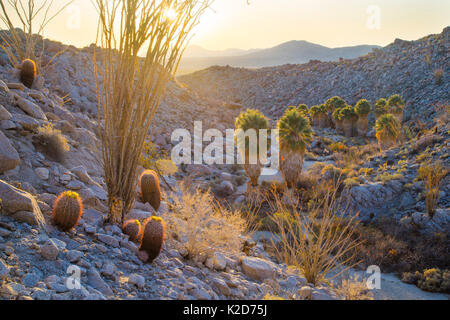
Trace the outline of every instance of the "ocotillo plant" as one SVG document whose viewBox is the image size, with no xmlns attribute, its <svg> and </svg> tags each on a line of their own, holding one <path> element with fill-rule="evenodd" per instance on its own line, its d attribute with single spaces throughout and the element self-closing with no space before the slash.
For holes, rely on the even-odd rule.
<svg viewBox="0 0 450 320">
<path fill-rule="evenodd" d="M 248 130 L 254 130 L 255 137 L 257 141 L 254 142 L 257 144 L 250 144 L 250 136 L 245 136 L 237 131 L 235 139 L 237 144 L 237 147 L 244 161 L 244 169 L 250 180 L 251 186 L 258 186 L 258 179 L 261 173 L 262 164 L 260 163 L 259 154 L 260 139 L 265 137 L 260 136 L 260 129 L 267 130 L 269 129 L 268 120 L 260 111 L 252 109 L 248 109 L 239 115 L 235 121 L 235 127 L 237 130 L 241 129 L 244 133 Z"/>
<path fill-rule="evenodd" d="M 278 121 L 279 137 L 280 163 L 280 169 L 286 182 L 288 187 L 294 188 L 299 180 L 301 175 L 306 147 L 312 142 L 312 130 L 308 118 L 302 113 L 295 110 L 290 110 Z"/>
<path fill-rule="evenodd" d="M 99 16 L 98 44 L 102 49 L 94 50 L 94 62 L 99 108 L 98 113 L 98 130 L 102 143 L 102 152 L 106 186 L 108 194 L 109 220 L 113 223 L 122 224 L 123 218 L 133 206 L 136 192 L 138 162 L 151 123 L 165 91 L 166 85 L 176 71 L 182 53 L 190 34 L 200 17 L 213 0 L 162 0 L 158 1 L 148 0 L 118 0 L 114 1 L 104 0 L 94 0 Z"/>
</svg>

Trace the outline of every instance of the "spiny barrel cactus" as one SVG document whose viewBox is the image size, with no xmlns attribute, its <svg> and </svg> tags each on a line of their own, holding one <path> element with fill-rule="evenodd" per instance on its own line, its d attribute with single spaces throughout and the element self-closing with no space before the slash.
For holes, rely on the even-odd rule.
<svg viewBox="0 0 450 320">
<path fill-rule="evenodd" d="M 394 144 L 398 137 L 400 132 L 400 126 L 395 116 L 391 114 L 383 114 L 376 122 L 376 127 L 375 125 L 376 132 L 376 136 L 378 140 L 380 151 L 384 150 L 390 147 Z"/>
<path fill-rule="evenodd" d="M 52 218 L 55 224 L 65 231 L 69 230 L 76 226 L 83 214 L 83 206 L 81 197 L 75 192 L 71 191 L 66 191 L 59 195 L 55 201 L 53 207 Z"/>
<path fill-rule="evenodd" d="M 36 65 L 34 61 L 29 59 L 25 59 L 22 63 L 20 69 L 20 80 L 26 87 L 31 88 L 33 84 L 34 80 L 36 76 Z"/>
<path fill-rule="evenodd" d="M 142 231 L 142 235 L 140 247 L 139 249 L 147 253 L 148 257 L 147 262 L 153 262 L 156 257 L 160 254 L 164 242 L 165 234 L 165 225 L 163 221 L 160 217 L 153 216 L 146 219 L 143 224 Z"/>
<path fill-rule="evenodd" d="M 141 235 L 141 224 L 138 220 L 134 219 L 126 220 L 122 227 L 123 233 L 129 236 L 129 240 L 133 242 L 136 242 L 140 241 Z"/>
<path fill-rule="evenodd" d="M 277 125 L 279 130 L 279 146 L 281 158 L 280 161 L 280 169 L 289 188 L 295 187 L 300 177 L 302 169 L 304 156 L 307 146 L 312 142 L 312 131 L 309 120 L 304 114 L 295 110 L 290 110 L 279 120 Z"/>
<path fill-rule="evenodd" d="M 337 133 L 343 133 L 343 121 L 341 118 L 341 112 L 342 108 L 336 108 L 333 113 L 332 115 L 333 121 L 334 121 Z"/>
<path fill-rule="evenodd" d="M 346 106 L 345 108 L 341 109 L 340 115 L 340 119 L 343 121 L 343 125 L 344 135 L 347 137 L 352 137 L 353 135 L 354 129 L 354 125 L 358 117 L 357 116 L 352 106 Z"/>
<path fill-rule="evenodd" d="M 255 130 L 257 141 L 255 150 L 257 154 L 255 156 L 251 151 L 249 137 L 242 134 L 236 134 L 235 138 L 236 140 L 238 149 L 241 155 L 244 159 L 244 169 L 250 179 L 251 186 L 258 186 L 258 179 L 261 173 L 261 165 L 259 159 L 259 154 L 260 136 L 260 129 L 268 130 L 269 126 L 267 118 L 259 111 L 254 109 L 247 109 L 246 111 L 241 113 L 235 120 L 235 127 L 237 130 L 241 129 L 244 133 L 248 130 Z M 252 158 L 258 161 L 255 163 L 250 163 Z"/>
<path fill-rule="evenodd" d="M 387 100 L 383 98 L 381 98 L 375 103 L 374 108 L 374 112 L 377 119 L 382 115 L 387 113 Z"/>
<path fill-rule="evenodd" d="M 358 135 L 362 136 L 366 136 L 367 135 L 368 127 L 368 116 L 371 111 L 371 106 L 369 102 L 365 99 L 360 99 L 355 106 L 355 111 L 358 116 L 357 125 L 357 127 Z"/>
<path fill-rule="evenodd" d="M 388 112 L 394 115 L 397 119 L 400 125 L 402 123 L 403 119 L 403 113 L 405 102 L 401 96 L 397 94 L 395 94 L 390 97 L 388 101 Z"/>
<path fill-rule="evenodd" d="M 145 170 L 141 175 L 139 181 L 141 194 L 141 198 L 144 204 L 148 202 L 157 212 L 160 206 L 161 198 L 160 181 L 158 176 L 156 172 L 151 170 Z"/>
</svg>

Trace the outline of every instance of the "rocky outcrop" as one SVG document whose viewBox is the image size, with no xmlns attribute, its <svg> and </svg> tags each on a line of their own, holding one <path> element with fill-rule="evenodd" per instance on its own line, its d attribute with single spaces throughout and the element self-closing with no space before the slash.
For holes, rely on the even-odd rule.
<svg viewBox="0 0 450 320">
<path fill-rule="evenodd" d="M 3 212 L 7 215 L 11 215 L 15 220 L 26 222 L 32 225 L 36 225 L 42 228 L 46 229 L 46 223 L 38 204 L 35 198 L 30 194 L 22 190 L 16 188 L 1 180 L 0 181 L 0 197 L 2 200 L 2 208 Z"/>
<path fill-rule="evenodd" d="M 2 131 L 0 131 L 0 173 L 3 173 L 7 171 L 11 170 L 15 168 L 19 165 L 20 161 L 20 159 L 19 155 L 16 150 L 11 144 L 8 138 L 4 135 Z"/>
</svg>

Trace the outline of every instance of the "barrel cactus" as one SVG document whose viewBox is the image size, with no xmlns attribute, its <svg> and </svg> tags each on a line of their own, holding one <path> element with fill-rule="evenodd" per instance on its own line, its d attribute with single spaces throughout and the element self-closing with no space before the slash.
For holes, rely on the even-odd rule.
<svg viewBox="0 0 450 320">
<path fill-rule="evenodd" d="M 279 131 L 279 147 L 281 159 L 280 160 L 280 169 L 287 184 L 291 188 L 295 187 L 300 177 L 303 165 L 304 156 L 307 146 L 312 142 L 312 131 L 309 120 L 304 114 L 295 110 L 290 110 L 284 114 L 277 124 Z"/>
<path fill-rule="evenodd" d="M 368 116 L 371 110 L 371 106 L 369 102 L 365 99 L 360 99 L 355 106 L 355 111 L 358 116 L 357 125 L 357 129 L 359 137 L 360 136 L 365 136 L 367 135 L 368 127 Z"/>
<path fill-rule="evenodd" d="M 395 94 L 390 97 L 388 101 L 388 112 L 392 114 L 396 117 L 399 124 L 401 124 L 403 120 L 403 114 L 405 103 L 405 102 L 401 96 L 397 94 Z"/>
<path fill-rule="evenodd" d="M 340 118 L 343 122 L 343 127 L 344 135 L 347 137 L 351 137 L 353 136 L 354 128 L 355 123 L 358 117 L 354 110 L 352 106 L 347 106 L 341 110 L 340 114 Z"/>
<path fill-rule="evenodd" d="M 163 221 L 160 217 L 153 216 L 146 219 L 143 224 L 142 231 L 141 243 L 139 249 L 147 254 L 148 257 L 146 262 L 153 262 L 156 257 L 160 254 L 164 242 L 165 234 L 165 225 Z"/>
<path fill-rule="evenodd" d="M 244 169 L 250 180 L 251 186 L 258 186 L 258 179 L 261 173 L 261 165 L 259 157 L 259 149 L 261 136 L 260 135 L 260 130 L 268 130 L 269 126 L 267 118 L 259 111 L 254 109 L 247 109 L 246 111 L 241 113 L 235 120 L 235 126 L 236 130 L 241 129 L 244 133 L 248 130 L 255 130 L 257 141 L 256 148 L 253 150 L 256 151 L 256 155 L 251 152 L 249 137 L 244 137 L 244 135 L 238 134 L 235 137 L 237 143 L 237 147 L 244 161 Z M 252 163 L 251 159 L 256 159 L 256 163 Z"/>
<path fill-rule="evenodd" d="M 160 208 L 161 198 L 160 181 L 156 172 L 151 170 L 145 170 L 141 175 L 139 180 L 140 184 L 141 199 L 143 203 L 149 203 L 156 211 Z"/>
<path fill-rule="evenodd" d="M 376 125 L 375 127 L 376 131 L 376 135 L 379 145 L 380 151 L 390 148 L 396 141 L 400 133 L 400 126 L 395 116 L 391 114 L 384 114 L 376 121 Z"/>
<path fill-rule="evenodd" d="M 386 114 L 388 110 L 387 109 L 387 100 L 383 98 L 381 98 L 375 103 L 374 107 L 374 111 L 376 118 L 377 119 L 384 114 Z"/>
<path fill-rule="evenodd" d="M 63 230 L 67 231 L 71 229 L 77 225 L 79 221 L 83 214 L 83 205 L 81 197 L 75 192 L 71 191 L 66 191 L 59 195 L 55 201 L 53 207 L 52 218 L 55 224 Z"/>
<path fill-rule="evenodd" d="M 138 220 L 132 219 L 126 221 L 125 222 L 122 227 L 123 233 L 129 236 L 129 240 L 133 242 L 137 242 L 140 241 L 141 235 L 141 224 Z"/>
<path fill-rule="evenodd" d="M 20 80 L 26 87 L 31 88 L 35 79 L 36 75 L 36 65 L 34 61 L 29 59 L 25 59 L 22 63 L 20 69 Z"/>
</svg>

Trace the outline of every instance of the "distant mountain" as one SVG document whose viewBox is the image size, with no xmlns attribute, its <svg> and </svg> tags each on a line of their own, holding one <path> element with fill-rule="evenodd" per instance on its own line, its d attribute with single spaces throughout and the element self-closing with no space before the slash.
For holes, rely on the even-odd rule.
<svg viewBox="0 0 450 320">
<path fill-rule="evenodd" d="M 253 53 L 262 49 L 253 49 L 245 50 L 236 48 L 232 48 L 224 50 L 209 50 L 197 45 L 192 45 L 187 47 L 184 53 L 183 58 L 196 58 L 219 57 L 229 57 L 243 55 Z"/>
<path fill-rule="evenodd" d="M 348 59 L 353 59 L 371 52 L 375 48 L 380 48 L 379 46 L 369 45 L 363 45 L 348 47 L 334 48 L 330 48 L 305 41 L 290 41 L 268 49 L 256 49 L 251 52 L 244 52 L 238 49 L 231 49 L 223 51 L 210 51 L 197 46 L 190 47 L 186 51 L 179 68 L 179 74 L 183 74 L 206 68 L 214 65 L 223 66 L 229 65 L 235 67 L 257 68 L 262 67 L 276 66 L 286 64 L 299 64 L 306 63 L 311 60 L 330 61 L 337 61 L 341 58 Z"/>
</svg>

